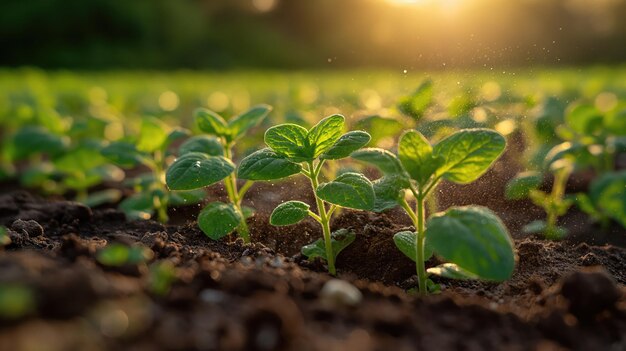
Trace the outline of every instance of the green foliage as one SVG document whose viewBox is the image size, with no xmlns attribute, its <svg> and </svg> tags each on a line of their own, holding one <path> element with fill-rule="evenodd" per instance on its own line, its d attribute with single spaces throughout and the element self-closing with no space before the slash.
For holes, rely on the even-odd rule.
<svg viewBox="0 0 626 351">
<path fill-rule="evenodd" d="M 479 278 L 497 281 L 507 280 L 512 274 L 515 262 L 513 242 L 506 228 L 500 219 L 493 212 L 486 208 L 477 206 L 452 208 L 444 213 L 437 214 L 430 218 L 427 225 L 426 235 L 427 241 L 438 255 L 462 269 Z"/>
<path fill-rule="evenodd" d="M 212 202 L 202 209 L 198 217 L 198 224 L 201 230 L 209 237 L 214 240 L 218 240 L 224 236 L 227 235 L 237 228 L 243 219 L 242 213 L 232 204 L 228 204 L 220 202 Z"/>
<path fill-rule="evenodd" d="M 146 263 L 147 261 L 151 260 L 154 254 L 151 250 L 141 245 L 128 246 L 120 243 L 112 243 L 99 251 L 96 258 L 99 263 L 105 266 L 115 267 L 119 267 L 127 265 L 134 265 Z"/>
<path fill-rule="evenodd" d="M 35 293 L 30 287 L 17 283 L 0 283 L 0 319 L 13 320 L 21 318 L 33 312 L 37 305 L 37 301 Z"/>
<path fill-rule="evenodd" d="M 191 152 L 185 154 L 177 159 L 168 169 L 166 175 L 166 183 L 171 190 L 190 190 L 208 186 L 220 181 L 230 175 L 235 169 L 235 165 L 229 160 L 221 156 L 211 156 L 207 154 L 196 152 Z"/>
<path fill-rule="evenodd" d="M 287 201 L 277 206 L 272 213 L 270 219 L 270 224 L 277 226 L 281 226 L 297 224 L 304 219 L 309 216 L 309 210 L 310 206 L 304 202 L 298 201 Z"/>
<path fill-rule="evenodd" d="M 0 225 L 0 248 L 8 245 L 11 244 L 11 239 L 6 228 L 6 227 Z"/>
<path fill-rule="evenodd" d="M 301 165 L 288 160 L 285 156 L 281 156 L 269 148 L 264 148 L 253 153 L 242 160 L 238 168 L 237 173 L 238 177 L 242 179 L 255 180 L 271 180 L 284 178 L 299 173 L 302 169 Z"/>
<path fill-rule="evenodd" d="M 543 177 L 541 173 L 535 171 L 521 172 L 508 182 L 505 189 L 505 197 L 510 200 L 518 200 L 528 198 L 532 190 L 537 189 L 541 185 L 543 181 Z"/>
<path fill-rule="evenodd" d="M 432 80 L 426 80 L 410 95 L 402 98 L 398 103 L 398 110 L 402 113 L 416 120 L 418 120 L 422 118 L 428 107 L 432 104 L 434 92 Z"/>
<path fill-rule="evenodd" d="M 168 260 L 164 260 L 156 263 L 150 266 L 149 276 L 148 281 L 148 287 L 150 291 L 154 294 L 158 296 L 163 296 L 167 294 L 170 290 L 171 286 L 176 280 L 177 276 L 176 272 L 176 268 L 172 262 Z"/>
<path fill-rule="evenodd" d="M 164 171 L 168 164 L 167 157 L 170 145 L 177 140 L 187 136 L 189 131 L 178 128 L 171 128 L 159 119 L 147 116 L 141 119 L 140 131 L 136 139 L 129 139 L 112 142 L 100 150 L 101 155 L 110 161 L 123 168 L 132 169 L 139 166 L 143 166 L 149 169 L 150 173 L 139 175 L 133 189 L 137 192 L 120 202 L 119 207 L 129 219 L 150 219 L 156 212 L 161 222 L 168 222 L 167 208 L 172 205 L 173 192 L 168 191 L 164 181 Z"/>
<path fill-rule="evenodd" d="M 454 133 L 432 146 L 422 134 L 416 131 L 408 131 L 400 139 L 397 156 L 388 151 L 380 149 L 364 149 L 353 153 L 352 157 L 378 167 L 384 175 L 373 183 L 377 200 L 375 210 L 383 210 L 400 205 L 413 221 L 416 232 L 399 232 L 394 237 L 394 242 L 400 251 L 416 263 L 420 293 L 429 292 L 427 274 L 438 274 L 450 278 L 500 280 L 508 279 L 512 273 L 514 262 L 513 241 L 499 218 L 489 210 L 479 207 L 452 208 L 431 218 L 427 226 L 425 222 L 425 201 L 442 179 L 462 184 L 469 183 L 481 176 L 502 153 L 506 144 L 504 138 L 497 132 L 485 129 L 466 129 Z M 447 260 L 448 264 L 426 271 L 424 262 L 433 252 Z M 416 209 L 412 209 L 405 198 L 407 189 L 416 198 Z"/>
<path fill-rule="evenodd" d="M 349 172 L 340 175 L 334 180 L 327 183 L 323 183 L 318 186 L 316 190 L 316 195 L 323 200 L 331 204 L 343 207 L 364 210 L 369 210 L 373 209 L 375 198 L 374 190 L 371 182 L 362 174 Z"/>
<path fill-rule="evenodd" d="M 583 194 L 578 194 L 577 199 L 577 203 L 582 210 L 589 214 L 595 219 L 605 224 L 609 218 L 619 223 L 622 227 L 626 228 L 626 171 L 619 171 L 605 174 L 596 179 L 590 184 L 589 195 Z"/>
<path fill-rule="evenodd" d="M 252 180 L 268 180 L 284 178 L 298 172 L 309 178 L 316 199 L 317 213 L 310 211 L 308 205 L 298 202 L 292 201 L 281 204 L 272 213 L 270 223 L 277 225 L 287 225 L 296 223 L 309 215 L 321 224 L 324 236 L 318 245 L 327 253 L 323 257 L 327 260 L 329 272 L 335 274 L 334 262 L 336 254 L 331 254 L 332 242 L 329 222 L 332 213 L 339 207 L 367 210 L 373 209 L 376 201 L 373 185 L 368 179 L 359 173 L 351 172 L 343 173 L 333 180 L 320 184 L 319 179 L 322 167 L 327 160 L 334 160 L 346 157 L 352 152 L 366 145 L 370 138 L 366 132 L 353 131 L 343 134 L 345 119 L 340 115 L 332 115 L 321 120 L 309 130 L 296 124 L 287 123 L 271 127 L 266 132 L 264 138 L 269 148 L 258 151 L 243 159 L 237 173 L 239 177 Z M 318 247 L 315 242 L 311 248 Z"/>
<path fill-rule="evenodd" d="M 482 175 L 490 166 L 493 162 L 504 150 L 506 143 L 504 137 L 495 131 L 484 129 L 470 129 L 457 132 L 442 140 L 433 147 L 433 157 L 439 160 L 439 164 L 436 169 L 436 175 L 456 183 L 465 184 L 472 182 Z"/>
<path fill-rule="evenodd" d="M 335 261 L 340 252 L 349 246 L 355 240 L 356 236 L 354 232 L 346 229 L 339 229 L 331 234 L 332 260 Z M 323 239 L 319 239 L 312 243 L 304 246 L 303 246 L 301 251 L 304 256 L 311 260 L 318 257 L 328 262 L 328 254 L 325 247 L 325 243 Z"/>
<path fill-rule="evenodd" d="M 196 109 L 195 120 L 198 128 L 209 135 L 195 136 L 184 142 L 179 149 L 179 156 L 168 169 L 165 176 L 167 185 L 171 190 L 195 190 L 212 185 L 223 180 L 230 203 L 214 202 L 202 209 L 198 218 L 198 226 L 211 239 L 217 240 L 231 233 L 238 228 L 238 233 L 246 242 L 250 241 L 246 218 L 242 204 L 243 197 L 252 184 L 252 180 L 286 176 L 299 172 L 300 168 L 269 150 L 260 150 L 242 161 L 238 173 L 239 177 L 250 180 L 239 191 L 234 171 L 236 167 L 232 160 L 232 149 L 236 141 L 261 122 L 272 111 L 269 105 L 257 105 L 227 121 L 215 112 L 205 109 Z M 253 211 L 247 211 L 251 217 Z"/>
</svg>

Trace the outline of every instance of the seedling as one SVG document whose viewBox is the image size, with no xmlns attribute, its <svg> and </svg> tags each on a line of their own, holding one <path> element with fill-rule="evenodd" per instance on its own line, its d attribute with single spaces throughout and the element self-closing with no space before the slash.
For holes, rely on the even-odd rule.
<svg viewBox="0 0 626 351">
<path fill-rule="evenodd" d="M 563 238 L 567 235 L 567 229 L 562 227 L 558 226 L 558 217 L 565 215 L 573 203 L 572 199 L 565 197 L 565 190 L 567 182 L 574 169 L 573 163 L 566 159 L 560 159 L 550 164 L 550 169 L 554 176 L 554 180 L 551 192 L 547 193 L 539 189 L 543 178 L 539 172 L 527 172 L 519 174 L 508 183 L 505 194 L 507 199 L 516 200 L 528 198 L 537 206 L 542 208 L 546 214 L 546 221 L 540 220 L 534 221 L 524 226 L 523 231 L 527 233 L 542 233 L 547 239 L 554 240 L 559 240 Z"/>
<path fill-rule="evenodd" d="M 394 237 L 394 241 L 399 250 L 415 262 L 418 279 L 418 291 L 424 295 L 433 284 L 428 278 L 428 273 L 455 279 L 481 279 L 503 281 L 511 276 L 514 266 L 513 243 L 503 222 L 489 209 L 478 206 L 452 207 L 445 212 L 434 214 L 426 224 L 425 203 L 443 179 L 460 184 L 471 183 L 483 174 L 505 149 L 505 140 L 499 133 L 486 129 L 466 129 L 452 134 L 433 146 L 422 134 L 414 130 L 405 132 L 400 139 L 397 156 L 387 150 L 372 148 L 357 151 L 352 154 L 352 158 L 372 164 L 382 172 L 383 176 L 372 183 L 377 198 L 373 210 L 378 212 L 398 206 L 402 207 L 414 224 L 417 232 L 407 231 L 399 232 Z M 425 262 L 434 253 L 450 262 L 426 270 Z M 410 206 L 406 198 L 407 189 L 416 200 L 415 209 Z"/>
<path fill-rule="evenodd" d="M 184 192 L 169 192 L 165 184 L 165 170 L 167 166 L 167 155 L 169 146 L 176 140 L 188 135 L 188 131 L 177 128 L 170 128 L 157 118 L 145 117 L 142 121 L 139 135 L 137 140 L 126 140 L 114 142 L 103 148 L 102 154 L 112 162 L 124 168 L 131 169 L 141 165 L 147 168 L 151 172 L 139 176 L 127 183 L 134 186 L 136 193 L 122 201 L 119 205 L 120 209 L 131 219 L 150 219 L 156 211 L 159 221 L 164 222 L 168 221 L 167 207 L 171 205 L 180 205 L 197 203 L 204 197 L 204 193 Z"/>
<path fill-rule="evenodd" d="M 238 169 L 238 178 L 253 180 L 272 180 L 284 178 L 301 173 L 309 179 L 316 200 L 317 212 L 312 211 L 307 203 L 296 201 L 285 202 L 276 207 L 270 217 L 270 223 L 277 226 L 294 225 L 309 216 L 321 224 L 324 239 L 303 247 L 303 254 L 310 258 L 318 256 L 327 261 L 330 274 L 336 274 L 335 260 L 340 251 L 354 240 L 354 234 L 346 231 L 338 231 L 331 234 L 330 227 L 330 218 L 337 208 L 342 207 L 363 210 L 372 210 L 375 200 L 374 190 L 370 181 L 362 174 L 351 172 L 341 174 L 334 180 L 320 184 L 319 177 L 326 160 L 338 160 L 349 156 L 352 152 L 361 148 L 369 142 L 371 135 L 362 131 L 353 131 L 343 134 L 345 119 L 340 115 L 333 115 L 323 119 L 309 130 L 296 124 L 283 124 L 272 127 L 265 132 L 264 140 L 268 147 L 255 152 L 244 159 Z"/>
<path fill-rule="evenodd" d="M 127 246 L 120 243 L 112 243 L 97 253 L 97 261 L 103 265 L 111 267 L 119 267 L 127 265 L 132 265 L 143 264 L 153 258 L 153 251 L 141 245 Z"/>
<path fill-rule="evenodd" d="M 154 294 L 158 296 L 163 296 L 167 294 L 170 290 L 171 286 L 176 280 L 176 268 L 172 262 L 167 260 L 163 260 L 150 266 L 149 276 L 148 281 L 148 289 Z"/>
<path fill-rule="evenodd" d="M 578 206 L 595 220 L 601 223 L 602 227 L 607 227 L 611 219 L 619 223 L 622 227 L 626 228 L 626 196 L 624 192 L 626 188 L 626 171 L 606 173 L 593 181 L 590 186 L 588 195 L 583 193 L 576 195 L 576 202 Z"/>
<path fill-rule="evenodd" d="M 0 226 L 0 248 L 1 248 L 10 244 L 11 244 L 12 241 L 8 233 L 8 231 L 5 226 Z"/>
<path fill-rule="evenodd" d="M 266 105 L 258 105 L 226 122 L 223 118 L 214 112 L 206 109 L 198 109 L 195 113 L 195 118 L 198 128 L 208 134 L 194 137 L 182 145 L 179 152 L 180 156 L 167 170 L 166 179 L 167 186 L 172 190 L 191 190 L 203 188 L 223 180 L 230 203 L 216 202 L 209 203 L 200 213 L 198 217 L 198 224 L 202 231 L 212 239 L 216 240 L 231 233 L 236 229 L 239 236 L 243 238 L 244 242 L 250 242 L 250 233 L 245 219 L 251 214 L 242 207 L 242 200 L 253 183 L 250 179 L 239 189 L 234 171 L 236 166 L 233 162 L 233 148 L 236 142 L 248 131 L 259 124 L 267 115 L 271 111 L 271 107 Z"/>
</svg>

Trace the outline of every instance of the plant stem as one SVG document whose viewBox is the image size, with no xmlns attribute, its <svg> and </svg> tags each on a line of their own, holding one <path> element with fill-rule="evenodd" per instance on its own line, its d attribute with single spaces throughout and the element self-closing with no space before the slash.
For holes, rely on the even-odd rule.
<svg viewBox="0 0 626 351">
<path fill-rule="evenodd" d="M 419 194 L 421 195 L 416 200 L 417 223 L 416 230 L 417 228 L 416 243 L 416 258 L 420 258 L 416 260 L 416 267 L 418 275 L 419 291 L 421 295 L 425 295 L 427 292 L 426 284 L 427 278 L 425 267 L 424 257 L 425 235 L 425 209 L 424 202 L 425 202 L 423 194 Z"/>
<path fill-rule="evenodd" d="M 161 151 L 155 151 L 154 156 L 154 162 L 151 167 L 153 171 L 155 178 L 155 185 L 159 188 L 157 189 L 163 192 L 163 196 L 154 198 L 153 201 L 159 222 L 164 223 L 169 222 L 169 217 L 167 213 L 167 208 L 169 204 L 169 192 L 166 185 L 165 180 L 165 167 L 164 162 L 163 155 Z"/>
<path fill-rule="evenodd" d="M 416 237 L 415 246 L 416 258 L 415 262 L 416 266 L 416 271 L 418 278 L 418 289 L 420 294 L 424 296 L 427 292 L 426 287 L 427 274 L 426 273 L 424 259 L 424 243 L 425 239 L 424 220 L 425 215 L 424 206 L 424 198 L 420 193 L 416 198 L 416 211 L 414 211 L 404 198 L 400 203 L 400 205 L 411 219 L 416 230 Z"/>
<path fill-rule="evenodd" d="M 328 270 L 331 275 L 336 275 L 335 260 L 334 254 L 332 249 L 332 245 L 330 227 L 330 218 L 329 214 L 326 210 L 324 203 L 316 194 L 316 190 L 319 184 L 318 179 L 319 173 L 322 166 L 314 167 L 313 162 L 309 162 L 309 171 L 311 176 L 309 177 L 312 187 L 318 210 L 319 221 L 322 226 L 327 262 L 328 266 Z"/>
<path fill-rule="evenodd" d="M 557 222 L 559 214 L 554 205 L 558 207 L 562 206 L 567 181 L 571 173 L 569 168 L 559 169 L 555 174 L 555 177 L 552 191 L 550 196 L 552 205 L 548 207 L 545 233 L 547 239 L 555 240 L 560 238 L 558 231 Z"/>
<path fill-rule="evenodd" d="M 238 191 L 236 176 L 232 172 L 224 181 L 226 191 L 231 202 L 234 206 L 236 210 L 241 216 L 242 219 L 237 229 L 239 236 L 243 239 L 245 243 L 250 243 L 250 234 L 246 219 L 241 207 L 243 196 L 253 183 L 247 181 L 240 191 Z M 232 144 L 226 144 L 225 151 L 225 157 L 230 160 L 232 160 Z"/>
</svg>

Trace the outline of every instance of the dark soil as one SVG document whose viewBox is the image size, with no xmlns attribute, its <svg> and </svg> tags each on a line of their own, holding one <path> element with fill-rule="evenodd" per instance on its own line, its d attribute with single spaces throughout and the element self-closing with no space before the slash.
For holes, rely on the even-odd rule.
<svg viewBox="0 0 626 351">
<path fill-rule="evenodd" d="M 48 202 L 22 191 L 0 195 L 0 223 L 10 228 L 12 243 L 0 253 L 0 341 L 0 350 L 416 350 L 626 350 L 626 250 L 616 246 L 595 246 L 571 241 L 549 242 L 534 238 L 519 238 L 516 243 L 519 260 L 513 279 L 503 284 L 441 280 L 442 294 L 419 299 L 405 291 L 415 286 L 413 264 L 396 250 L 390 237 L 409 223 L 396 211 L 380 214 L 346 211 L 335 218 L 334 228 L 352 228 L 357 234 L 356 242 L 342 253 L 337 261 L 340 278 L 351 285 L 343 287 L 325 273 L 322 263 L 305 261 L 298 253 L 300 246 L 319 237 L 320 230 L 313 221 L 281 229 L 267 225 L 267 209 L 281 201 L 281 191 L 277 188 L 271 198 L 252 197 L 259 212 L 250 222 L 256 245 L 243 245 L 239 240 L 215 242 L 207 239 L 193 224 L 163 225 L 149 221 L 127 222 L 122 214 L 112 209 L 93 210 L 73 202 Z M 147 245 L 155 254 L 149 262 L 119 267 L 107 267 L 95 260 L 100 249 L 113 242 Z M 2 303 L 2 289 L 19 286 L 32 295 L 31 305 L 18 317 L 10 318 Z M 150 268 L 166 260 L 176 266 L 176 278 L 168 292 L 159 296 L 152 287 Z M 307 190 L 301 191 L 301 199 L 309 200 Z M 353 296 L 355 286 L 363 296 Z"/>
</svg>

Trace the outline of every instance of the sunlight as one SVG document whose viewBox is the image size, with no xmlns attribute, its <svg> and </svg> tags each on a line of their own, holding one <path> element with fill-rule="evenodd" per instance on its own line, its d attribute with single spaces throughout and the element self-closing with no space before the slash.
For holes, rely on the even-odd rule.
<svg viewBox="0 0 626 351">
<path fill-rule="evenodd" d="M 394 5 L 428 5 L 437 6 L 443 8 L 452 9 L 457 7 L 462 4 L 465 0 L 384 0 Z"/>
</svg>

